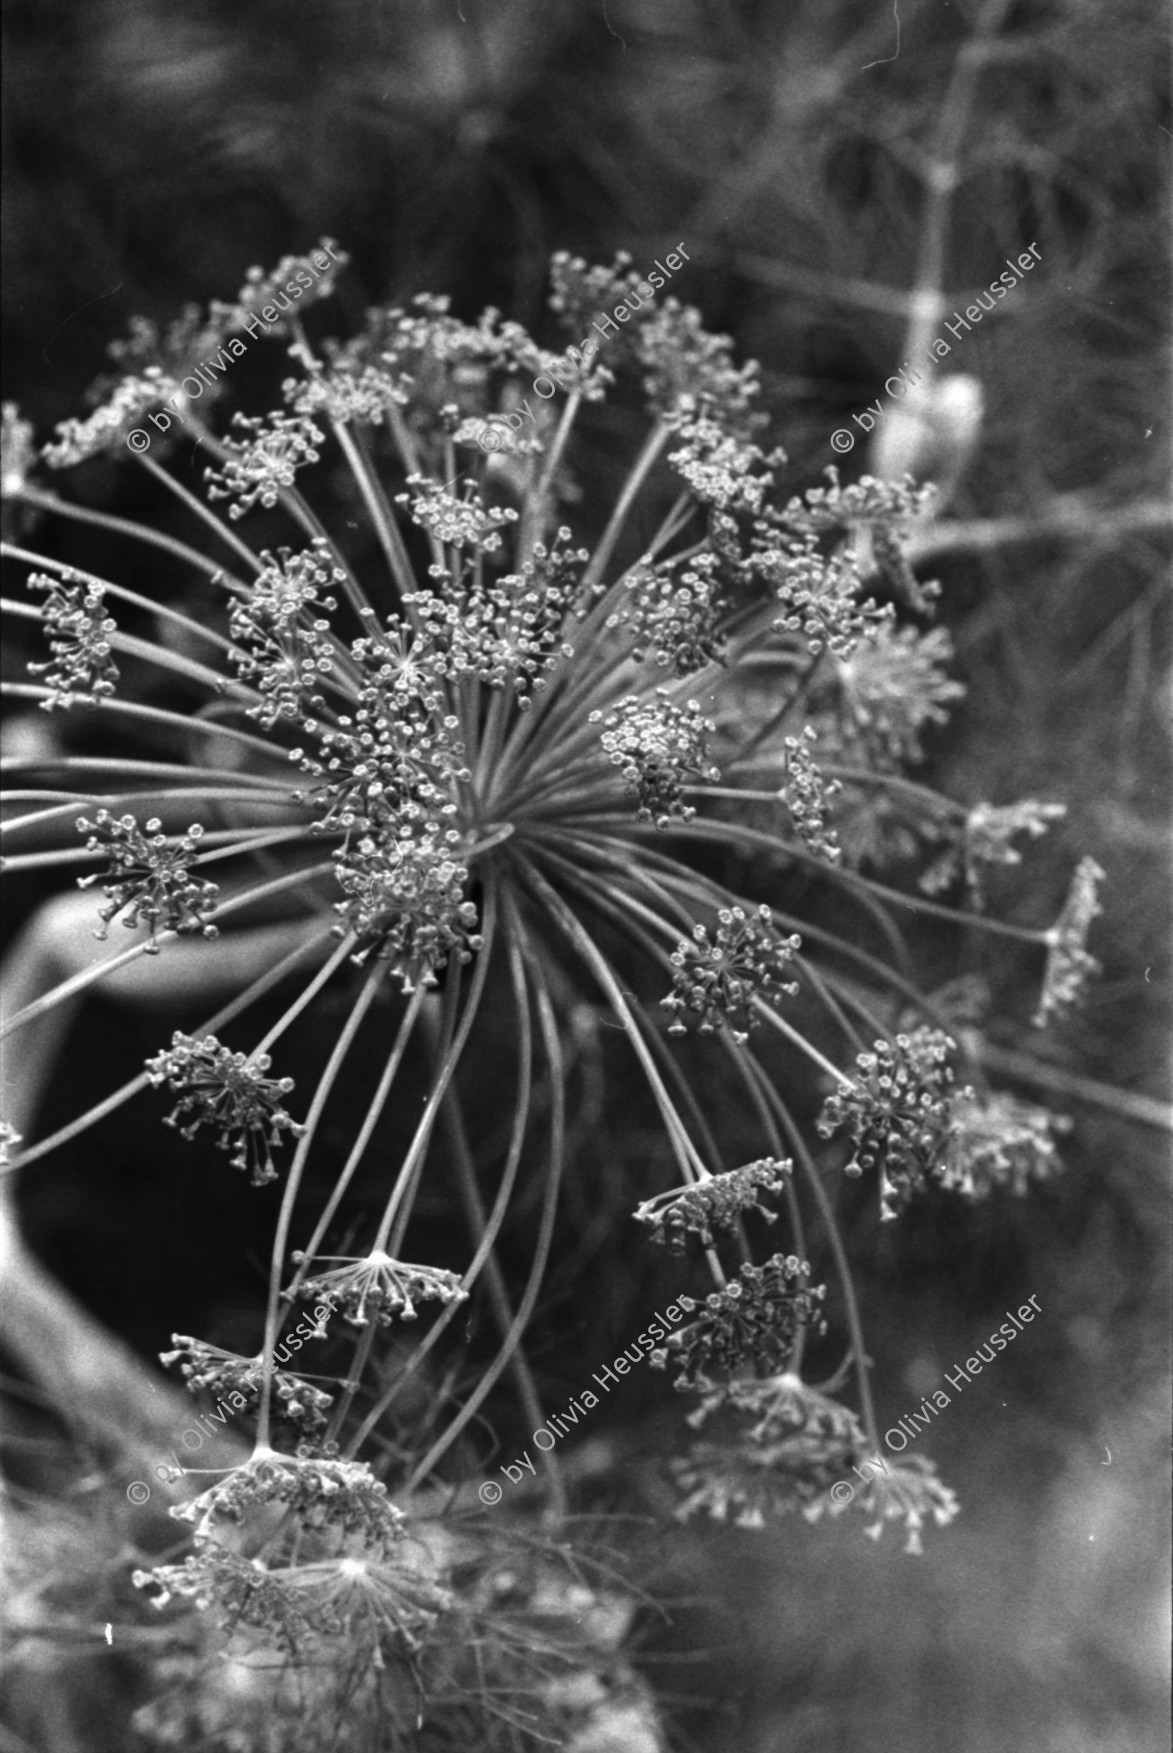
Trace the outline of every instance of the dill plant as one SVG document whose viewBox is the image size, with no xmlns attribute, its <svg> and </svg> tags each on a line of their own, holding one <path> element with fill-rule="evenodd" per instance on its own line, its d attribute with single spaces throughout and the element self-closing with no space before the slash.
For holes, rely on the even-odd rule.
<svg viewBox="0 0 1173 1753">
<path fill-rule="evenodd" d="M 265 1330 L 258 1359 L 177 1338 L 189 1387 L 261 1374 L 254 1454 L 181 1508 L 194 1550 L 138 1580 L 218 1612 L 236 1641 L 281 1654 L 296 1691 L 257 1690 L 249 1708 L 310 1732 L 332 1709 L 339 1746 L 362 1746 L 362 1722 L 391 1723 L 392 1744 L 523 1746 L 545 1733 L 582 1747 L 660 1745 L 650 1697 L 619 1652 L 632 1606 L 516 1511 L 444 1520 L 434 1487 L 476 1488 L 476 1418 L 507 1368 L 524 1417 L 542 1419 L 524 1338 L 549 1262 L 566 1147 L 573 1008 L 584 1000 L 610 1014 L 656 1106 L 676 1184 L 634 1186 L 628 1209 L 691 1273 L 685 1324 L 652 1359 L 725 1428 L 676 1461 L 681 1509 L 755 1526 L 774 1513 L 839 1514 L 828 1486 L 879 1443 L 859 1311 L 828 1175 L 869 1176 L 886 1221 L 933 1184 L 974 1199 L 1054 1171 L 1053 1116 L 985 1086 L 972 1032 L 913 979 L 899 920 L 952 919 L 1039 945 L 1042 1022 L 1079 996 L 1100 872 L 1085 860 L 1057 925 L 1036 930 L 991 917 L 982 885 L 1058 812 L 1033 801 L 966 811 L 908 774 L 958 695 L 946 633 L 928 626 L 937 587 L 912 575 L 901 542 L 928 510 L 932 490 L 868 478 L 779 494 L 780 450 L 765 451 L 756 371 L 675 298 L 644 305 L 593 359 L 549 352 L 493 310 L 469 325 L 427 296 L 371 313 L 357 338 L 312 342 L 296 308 L 272 325 L 292 364 L 280 410 L 219 425 L 188 399 L 184 423 L 135 459 L 207 531 L 207 548 L 61 497 L 45 483 L 27 425 L 6 409 L 4 484 L 24 592 L 5 609 L 42 626 L 49 656 L 6 691 L 49 712 L 87 712 L 95 748 L 108 724 L 166 736 L 171 759 L 36 752 L 3 829 L 11 869 L 82 867 L 100 940 L 121 920 L 132 939 L 26 1004 L 5 1026 L 14 1032 L 143 956 L 205 957 L 207 993 L 229 998 L 192 1033 L 179 1030 L 99 1112 L 162 1089 L 185 1138 L 204 1128 L 258 1187 L 280 1182 Z M 163 333 L 144 322 L 117 355 L 127 371 L 87 419 L 67 423 L 39 461 L 64 470 L 102 452 L 129 459 L 126 435 L 182 392 L 186 370 L 246 327 L 300 261 Z M 23 533 L 42 517 L 67 517 L 164 552 L 198 581 L 198 612 L 162 604 L 25 545 Z M 448 1394 L 431 1439 L 380 1438 L 411 1378 L 468 1300 L 500 1328 L 499 1348 L 471 1388 Z M 592 546 L 573 531 L 577 428 L 614 389 L 640 398 L 650 426 Z M 494 1198 L 486 1205 L 460 1113 L 461 1066 L 506 1032 L 515 1043 L 515 1086 Z M 298 1382 L 283 1335 L 297 1304 L 329 1296 L 352 1331 L 353 1355 L 292 1436 L 280 1416 Z M 416 1047 L 432 1069 L 412 1138 L 363 1234 L 343 1228 L 344 1200 Z M 417 1258 L 415 1208 L 435 1163 L 440 1122 L 476 1238 L 458 1267 Z M 920 1457 L 859 1489 L 870 1532 L 951 1520 L 955 1496 Z M 556 256 L 551 305 L 572 335 L 637 286 L 624 258 L 606 269 Z M 328 988 L 347 993 L 344 1018 L 317 1087 L 300 1091 L 282 1070 L 282 1045 Z M 350 1150 L 307 1235 L 295 1232 L 308 1165 L 344 1095 Z M 515 1304 L 494 1252 L 522 1188 L 537 1185 L 540 1205 L 528 1275 Z M 315 509 L 314 471 L 344 465 L 375 559 Z M 561 392 L 505 447 L 478 442 L 524 381 L 545 374 Z M 809 1071 L 822 1106 L 814 1128 L 763 1048 L 773 1036 Z M 275 914 L 293 924 L 288 954 L 249 978 L 239 953 Z M 808 1342 L 830 1319 L 846 1335 L 846 1362 L 821 1384 L 804 1374 Z M 172 1700 L 144 1728 L 213 1735 L 214 1686 L 200 1705 Z M 209 460 L 206 502 L 159 458 L 190 436 Z M 729 1160 L 728 1078 L 760 1142 L 755 1161 Z M 353 1087 L 347 1065 L 364 1033 L 388 1042 L 374 1089 Z M 273 1027 L 250 1037 L 249 1007 L 290 980 L 301 985 Z M 286 520 L 289 542 L 273 552 L 246 539 L 257 506 Z M 96 1109 L 15 1154 L 26 1169 L 99 1116 Z M 810 896 L 829 893 L 860 918 L 857 936 L 822 922 Z M 778 1251 L 755 1261 L 745 1219 L 780 1225 Z M 557 1535 L 568 1500 L 554 1457 L 542 1476 Z M 685 1076 L 675 1037 L 714 1064 L 710 1082 Z M 194 713 L 166 703 L 171 680 L 204 694 Z M 161 683 L 137 700 L 119 665 Z M 814 1282 L 808 1227 L 833 1283 Z M 403 1343 L 419 1316 L 435 1317 L 414 1350 Z M 856 1406 L 834 1397 L 853 1374 Z"/>
</svg>

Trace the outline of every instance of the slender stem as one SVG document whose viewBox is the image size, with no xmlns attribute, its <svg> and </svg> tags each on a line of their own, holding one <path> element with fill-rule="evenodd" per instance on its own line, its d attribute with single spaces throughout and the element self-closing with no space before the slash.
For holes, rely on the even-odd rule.
<svg viewBox="0 0 1173 1753">
<path fill-rule="evenodd" d="M 497 885 L 490 880 L 486 886 L 482 932 L 483 942 L 459 1027 L 454 1029 L 454 1014 L 459 991 L 458 963 L 450 967 L 449 983 L 445 993 L 447 1038 L 443 1062 L 431 1086 L 424 1111 L 387 1204 L 372 1246 L 375 1251 L 394 1252 L 400 1245 L 410 1214 L 411 1203 L 428 1145 L 445 1092 L 455 1072 L 482 1000 L 496 927 L 497 905 Z"/>
<path fill-rule="evenodd" d="M 862 1414 L 870 1442 L 879 1451 L 880 1440 L 868 1374 L 871 1363 L 867 1353 L 851 1269 L 831 1204 L 801 1133 L 784 1101 L 763 1073 L 761 1087 L 764 1095 L 777 1114 L 795 1157 L 798 1161 L 821 1213 L 843 1291 L 845 1309 L 855 1362 Z"/>
<path fill-rule="evenodd" d="M 41 510 L 115 532 L 158 548 L 206 573 L 214 583 L 222 581 L 228 589 L 243 593 L 246 587 L 205 555 L 180 540 L 141 523 L 73 503 L 27 485 L 14 497 Z M 37 564 L 60 564 L 42 556 L 37 556 Z"/>
<path fill-rule="evenodd" d="M 507 1209 L 519 1166 L 531 1102 L 532 1084 L 532 1023 L 521 955 L 523 928 L 509 893 L 501 897 L 506 916 L 508 957 L 518 1011 L 520 1072 L 509 1146 L 492 1212 L 482 1227 L 474 1256 L 462 1276 L 462 1287 L 467 1291 L 474 1285 L 493 1247 Z M 356 1453 L 458 1313 L 461 1304 L 448 1304 L 396 1377 L 372 1407 L 348 1446 L 348 1453 Z M 457 1109 L 450 1097 L 443 1111 L 450 1126 Z"/>
<path fill-rule="evenodd" d="M 248 1054 L 248 1063 L 255 1064 L 288 1029 L 296 1019 L 314 999 L 340 965 L 352 952 L 355 941 L 354 934 L 346 936 L 299 996 Z"/>
<path fill-rule="evenodd" d="M 416 1489 L 478 1410 L 511 1356 L 514 1346 L 527 1325 L 541 1287 L 550 1250 L 563 1167 L 565 1122 L 565 1079 L 562 1052 L 556 1020 L 540 962 L 531 963 L 531 971 L 537 983 L 535 990 L 540 1029 L 548 1062 L 552 1100 L 549 1163 L 533 1263 L 518 1311 L 495 1358 L 479 1379 L 476 1389 L 454 1420 L 413 1471 L 406 1488 L 408 1493 Z"/>
<path fill-rule="evenodd" d="M 197 1037 L 216 1033 L 283 980 L 306 954 L 326 942 L 333 934 L 332 928 L 298 944 L 226 1006 L 198 1026 L 195 1032 Z M 19 1158 L 0 1174 L 14 1172 L 17 1167 L 23 1168 L 84 1131 L 148 1086 L 149 1078 L 144 1071 L 111 1095 L 48 1137 L 20 1151 Z"/>
<path fill-rule="evenodd" d="M 539 533 L 538 521 L 541 517 L 552 486 L 553 479 L 582 400 L 582 392 L 577 390 L 571 393 L 563 410 L 555 436 L 546 455 L 538 482 L 527 492 L 519 543 L 519 552 L 524 556 L 529 554 Z"/>
<path fill-rule="evenodd" d="M 413 569 L 394 512 L 383 491 L 382 485 L 360 438 L 352 435 L 343 422 L 331 420 L 335 435 L 356 479 L 392 576 L 402 597 L 413 593 L 416 587 Z"/>
<path fill-rule="evenodd" d="M 648 475 L 670 435 L 671 430 L 664 422 L 659 422 L 649 435 L 633 468 L 626 481 L 604 532 L 595 550 L 584 578 L 584 584 L 590 588 L 600 580 L 621 534 L 633 503 L 641 490 Z"/>
<path fill-rule="evenodd" d="M 66 582 L 83 581 L 92 583 L 108 594 L 145 610 L 153 616 L 170 621 L 225 651 L 233 650 L 231 641 L 210 627 L 171 607 L 151 600 L 128 588 L 97 576 L 53 557 L 40 555 L 5 542 L 0 545 L 0 556 L 49 568 L 61 574 Z M 36 607 L 34 613 L 40 616 L 42 611 Z"/>
<path fill-rule="evenodd" d="M 188 732 L 205 730 L 207 734 L 237 742 L 275 762 L 285 751 L 258 736 L 221 723 L 204 720 L 163 708 L 119 700 L 115 697 L 97 697 L 86 709 L 132 716 L 179 727 Z M 0 685 L 0 693 L 12 697 L 44 699 L 52 695 L 55 691 L 41 684 L 5 682 Z"/>
<path fill-rule="evenodd" d="M 136 460 L 171 492 L 242 559 L 253 574 L 259 573 L 264 565 L 239 537 L 199 499 L 174 478 L 171 474 L 148 455 L 138 454 Z"/>
<path fill-rule="evenodd" d="M 665 1087 L 642 1035 L 638 1019 L 629 1005 L 609 964 L 579 920 L 550 885 L 533 866 L 528 865 L 525 874 L 526 880 L 556 924 L 591 969 L 628 1034 L 669 1132 L 686 1180 L 706 1178 L 709 1172 L 699 1155 Z"/>
<path fill-rule="evenodd" d="M 346 1162 L 325 1206 L 319 1215 L 312 1234 L 303 1251 L 305 1257 L 298 1266 L 287 1295 L 294 1297 L 323 1241 L 348 1186 L 358 1168 L 388 1098 L 428 992 L 419 985 L 412 994 L 390 1054 L 385 1065 L 362 1126 L 357 1134 Z"/>
<path fill-rule="evenodd" d="M 755 996 L 750 1001 L 755 1011 L 761 1016 L 840 1086 L 850 1086 L 851 1081 L 807 1040 L 789 1024 L 761 996 Z"/>
<path fill-rule="evenodd" d="M 270 793 L 255 793 L 243 788 L 228 790 L 224 788 L 195 786 L 115 794 L 71 793 L 69 801 L 0 823 L 0 833 L 9 833 L 67 818 L 74 818 L 79 807 L 105 807 L 112 810 L 134 805 L 155 804 L 199 798 L 214 802 L 249 803 L 255 807 L 275 808 L 288 801 Z M 45 795 L 59 797 L 63 793 L 59 790 Z M 25 794 L 8 793 L 9 798 Z"/>
<path fill-rule="evenodd" d="M 244 791 L 261 790 L 281 792 L 284 801 L 291 796 L 286 782 L 243 771 L 180 763 L 129 759 L 121 756 L 85 757 L 71 755 L 54 761 L 39 761 L 21 757 L 5 757 L 0 760 L 0 772 L 20 771 L 32 767 L 39 770 L 51 767 L 61 767 L 68 773 L 106 770 L 171 778 L 191 777 L 239 787 Z"/>
<path fill-rule="evenodd" d="M 289 1173 L 276 1229 L 271 1257 L 270 1282 L 263 1349 L 264 1373 L 257 1428 L 257 1449 L 269 1447 L 272 1384 L 275 1365 L 274 1352 L 279 1319 L 282 1278 L 289 1233 L 299 1187 L 324 1108 L 364 1018 L 376 995 L 383 970 L 377 965 L 368 974 L 362 990 L 339 1036 L 313 1098 Z"/>
<path fill-rule="evenodd" d="M 279 830 L 258 830 L 230 829 L 205 833 L 200 841 L 200 856 L 192 862 L 202 866 L 230 857 L 248 855 L 275 845 L 304 840 L 305 830 L 299 827 Z M 8 872 L 38 868 L 52 868 L 84 862 L 91 863 L 108 855 L 104 849 L 89 850 L 82 848 L 57 850 L 4 857 L 4 869 Z M 180 843 L 179 835 L 166 836 L 167 844 L 174 846 Z M 220 849 L 210 853 L 207 848 L 219 844 Z"/>
<path fill-rule="evenodd" d="M 257 692 L 236 681 L 227 680 L 220 672 L 149 640 L 119 630 L 105 636 L 111 648 L 197 681 L 248 705 L 257 704 L 262 698 Z M 26 604 L 4 597 L 0 602 L 0 609 L 19 618 L 43 622 L 43 610 L 40 604 Z M 79 578 L 93 578 L 71 566 L 70 573 Z M 105 588 L 103 581 L 94 580 Z"/>
</svg>

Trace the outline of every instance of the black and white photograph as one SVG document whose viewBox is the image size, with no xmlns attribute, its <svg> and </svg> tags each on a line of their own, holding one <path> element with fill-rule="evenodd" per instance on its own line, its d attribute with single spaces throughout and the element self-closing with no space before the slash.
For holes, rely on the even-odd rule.
<svg viewBox="0 0 1173 1753">
<path fill-rule="evenodd" d="M 1170 1753 L 1173 730 L 1173 14 L 1151 0 L 3 0 L 3 659 L 0 665 L 0 1753 Z"/>
</svg>

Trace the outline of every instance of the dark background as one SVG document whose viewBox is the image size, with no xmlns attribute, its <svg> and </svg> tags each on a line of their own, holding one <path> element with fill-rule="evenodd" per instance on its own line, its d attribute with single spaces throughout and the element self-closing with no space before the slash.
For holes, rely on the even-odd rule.
<svg viewBox="0 0 1173 1753">
<path fill-rule="evenodd" d="M 684 238 L 692 263 L 678 290 L 760 361 L 795 483 L 810 484 L 832 457 L 827 440 L 899 364 L 925 212 L 919 167 L 962 43 L 998 12 L 997 52 L 982 73 L 962 153 L 967 172 L 945 233 L 945 287 L 960 297 L 1037 239 L 1042 266 L 955 361 L 984 383 L 987 423 L 950 515 L 984 525 L 983 542 L 938 568 L 968 700 L 930 750 L 929 778 L 965 801 L 1059 798 L 1070 814 L 1033 853 L 1012 905 L 1033 926 L 1054 917 L 1075 858 L 1090 852 L 1107 870 L 1106 911 L 1093 943 L 1105 969 L 1079 1019 L 1043 1040 L 1026 1031 L 1038 961 L 992 958 L 1003 1046 L 1044 1060 L 1060 1092 L 1015 1085 L 1075 1117 L 1065 1177 L 1020 1202 L 923 1210 L 881 1236 L 871 1211 L 847 1209 L 884 1414 L 898 1414 L 1032 1292 L 1044 1316 L 932 1429 L 931 1450 L 964 1511 L 918 1561 L 862 1538 L 859 1524 L 681 1536 L 661 1558 L 664 1582 L 707 1603 L 681 1613 L 679 1639 L 716 1650 L 713 1661 L 659 1671 L 669 1691 L 722 1693 L 729 1713 L 682 1712 L 699 1745 L 757 1753 L 898 1747 L 932 1753 L 1141 1753 L 1169 1745 L 1163 1719 L 1168 1139 L 1087 1099 L 1086 1078 L 1150 1096 L 1167 1094 L 1168 543 L 1138 512 L 1168 494 L 1168 53 L 1157 4 L 1048 0 L 999 7 L 903 0 L 898 55 L 892 8 L 853 0 L 431 0 L 168 4 L 165 0 L 10 0 L 5 6 L 4 387 L 47 439 L 53 422 L 82 411 L 85 391 L 134 313 L 167 320 L 187 301 L 232 296 L 246 268 L 333 236 L 355 259 L 341 296 L 350 321 L 374 300 L 446 291 L 464 316 L 490 302 L 543 333 L 544 264 L 554 248 L 645 263 Z M 35 1165 L 20 1190 L 29 1237 L 86 1302 L 149 1355 L 175 1328 L 228 1319 L 258 1294 L 265 1225 L 238 1179 L 130 1126 L 60 1165 Z M 553 1406 L 578 1384 L 603 1322 L 622 1345 L 652 1288 L 637 1256 L 589 1324 L 553 1292 L 549 1314 L 577 1343 L 536 1367 Z M 134 472 L 100 460 L 73 475 L 69 488 L 93 504 L 150 517 L 155 503 Z M 103 1084 L 120 1055 L 143 1057 L 134 1027 L 93 1005 L 78 1036 Z M 677 1441 L 678 1401 L 646 1415 L 632 1449 Z M 639 1147 L 635 1112 L 606 1138 L 615 1162 Z M 631 1439 L 641 1404 L 633 1394 L 601 1425 Z M 634 1491 L 657 1503 L 657 1484 L 634 1469 Z M 14 921 L 37 899 L 29 885 L 14 895 Z"/>
</svg>

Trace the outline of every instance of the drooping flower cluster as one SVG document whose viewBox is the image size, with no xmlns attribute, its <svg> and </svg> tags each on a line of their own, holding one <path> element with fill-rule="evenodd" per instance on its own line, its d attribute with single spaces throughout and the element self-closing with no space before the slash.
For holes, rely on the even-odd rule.
<svg viewBox="0 0 1173 1753">
<path fill-rule="evenodd" d="M 844 1082 L 826 1100 L 817 1128 L 825 1138 L 846 1127 L 856 1148 L 845 1172 L 854 1175 L 880 1168 L 881 1217 L 891 1220 L 914 1191 L 941 1171 L 948 1148 L 957 1135 L 958 1125 L 954 1110 L 954 1094 L 971 1097 L 971 1090 L 954 1092 L 954 1075 L 947 1061 L 957 1044 L 940 1031 L 926 1026 L 888 1041 L 877 1041 L 873 1052 L 858 1055 L 856 1079 Z"/>
<path fill-rule="evenodd" d="M 415 1301 L 435 1300 L 445 1304 L 463 1302 L 468 1295 L 456 1274 L 446 1269 L 397 1261 L 379 1249 L 364 1258 L 328 1257 L 340 1262 L 324 1272 L 316 1271 L 299 1284 L 297 1295 L 312 1302 L 327 1298 L 340 1304 L 348 1321 L 354 1326 L 367 1326 L 372 1313 L 378 1326 L 389 1326 L 394 1319 L 416 1319 Z M 300 1261 L 306 1257 L 295 1251 L 293 1260 Z"/>
<path fill-rule="evenodd" d="M 207 1393 L 214 1402 L 228 1402 L 236 1412 L 253 1407 L 260 1396 L 264 1360 L 262 1354 L 247 1358 L 186 1335 L 172 1334 L 173 1350 L 159 1354 L 165 1368 L 178 1364 L 191 1394 Z M 272 1374 L 275 1416 L 300 1433 L 309 1436 L 322 1432 L 334 1397 L 293 1374 L 275 1368 Z"/>
<path fill-rule="evenodd" d="M 653 1241 L 665 1243 L 673 1254 L 683 1254 L 688 1234 L 696 1235 L 704 1248 L 714 1246 L 713 1229 L 733 1230 L 745 1213 L 756 1209 L 769 1224 L 775 1222 L 777 1214 L 761 1202 L 763 1193 L 779 1193 L 792 1166 L 788 1160 L 766 1158 L 655 1196 L 642 1202 L 634 1214 L 635 1220 L 650 1226 Z"/>
<path fill-rule="evenodd" d="M 671 1469 L 684 1496 L 676 1511 L 677 1519 L 686 1520 L 699 1512 L 743 1528 L 760 1529 L 769 1517 L 801 1509 L 809 1518 L 831 1487 L 863 1454 L 867 1441 L 854 1413 L 804 1383 L 792 1370 L 754 1379 L 736 1379 L 704 1395 L 688 1423 L 699 1428 L 714 1412 L 729 1415 L 735 1423 L 732 1438 L 726 1443 L 707 1440 L 693 1444 L 687 1457 L 674 1461 Z"/>
<path fill-rule="evenodd" d="M 603 722 L 600 742 L 611 763 L 619 767 L 628 793 L 637 799 L 639 819 L 667 829 L 673 820 L 689 821 L 696 811 L 683 803 L 686 782 L 692 778 L 714 781 L 720 774 L 707 760 L 707 737 L 715 728 L 694 699 L 681 706 L 671 701 L 666 689 L 657 689 L 653 699 L 633 695 L 620 700 L 611 712 L 593 711 L 589 722 Z"/>
<path fill-rule="evenodd" d="M 1099 900 L 1099 887 L 1106 875 L 1093 858 L 1081 859 L 1074 874 L 1068 896 L 1058 919 L 1047 935 L 1047 958 L 1042 993 L 1034 1018 L 1035 1026 L 1044 1027 L 1079 1001 L 1088 980 L 1099 972 L 1099 962 L 1085 949 L 1090 926 L 1103 910 Z"/>
<path fill-rule="evenodd" d="M 403 1538 L 404 1514 L 389 1501 L 386 1486 L 377 1479 L 367 1464 L 330 1458 L 293 1456 L 260 1450 L 194 1499 L 172 1508 L 174 1518 L 194 1524 L 196 1544 L 212 1539 L 225 1520 L 248 1532 L 248 1523 L 262 1506 L 278 1505 L 291 1511 L 298 1530 L 320 1530 L 340 1539 L 357 1539 L 363 1550 L 386 1558 Z"/>
<path fill-rule="evenodd" d="M 41 615 L 52 658 L 49 663 L 29 663 L 29 673 L 43 676 L 50 695 L 39 703 L 45 711 L 77 705 L 92 706 L 114 694 L 120 672 L 112 656 L 111 635 L 116 631 L 115 622 L 105 611 L 105 591 L 96 580 L 75 582 L 76 575 L 66 572 L 60 577 L 34 573 L 28 578 L 29 587 L 48 592 Z"/>
<path fill-rule="evenodd" d="M 154 1086 L 167 1085 L 181 1096 L 166 1122 L 190 1140 L 204 1124 L 217 1131 L 216 1148 L 232 1151 L 232 1167 L 251 1173 L 251 1185 L 260 1186 L 277 1178 L 272 1152 L 281 1143 L 283 1132 L 299 1137 L 305 1129 L 288 1115 L 280 1100 L 295 1087 L 291 1078 L 271 1079 L 265 1076 L 271 1062 L 269 1055 L 234 1053 L 210 1035 L 198 1040 L 176 1030 L 170 1047 L 146 1062 L 149 1079 Z"/>
<path fill-rule="evenodd" d="M 859 1508 L 874 1519 L 865 1531 L 872 1539 L 879 1539 L 887 1522 L 902 1523 L 907 1533 L 904 1551 L 916 1556 L 923 1552 L 922 1531 L 930 1519 L 939 1527 L 948 1526 L 960 1512 L 957 1495 L 938 1478 L 934 1463 L 925 1456 L 910 1455 L 885 1461 L 883 1471 L 869 1470 L 859 1492 Z M 852 1499 L 840 1500 L 833 1495 L 821 1494 L 812 1500 L 805 1513 L 808 1520 L 817 1521 L 825 1512 L 837 1517 Z"/>
<path fill-rule="evenodd" d="M 712 1373 L 727 1374 L 750 1362 L 759 1370 L 776 1369 L 787 1361 L 800 1327 L 820 1328 L 819 1304 L 825 1294 L 825 1285 L 809 1286 L 810 1265 L 796 1256 L 774 1255 L 761 1266 L 742 1265 L 738 1278 L 700 1302 L 683 1295 L 676 1300 L 688 1313 L 697 1312 L 697 1319 L 670 1336 L 665 1347 L 650 1354 L 654 1366 L 662 1368 L 670 1363 L 680 1371 L 674 1385 L 681 1390 L 712 1387 Z"/>
<path fill-rule="evenodd" d="M 78 818 L 77 830 L 88 834 L 87 851 L 108 853 L 109 863 L 106 873 L 92 873 L 77 880 L 82 889 L 100 882 L 108 898 L 99 911 L 100 924 L 94 935 L 100 940 L 106 939 L 109 923 L 121 913 L 128 929 L 145 925 L 149 933 L 147 953 L 159 953 L 159 931 L 215 938 L 219 929 L 207 918 L 215 909 L 220 890 L 215 883 L 192 876 L 190 868 L 205 830 L 194 823 L 184 835 L 168 837 L 159 818 L 150 818 L 141 830 L 134 815 L 128 813 L 116 818 L 103 808 L 93 820 Z"/>
<path fill-rule="evenodd" d="M 693 927 L 693 942 L 683 941 L 671 955 L 675 970 L 672 992 L 660 1002 L 675 1015 L 668 1032 L 677 1036 L 686 1034 L 686 1014 L 699 1016 L 698 1033 L 711 1036 L 729 1024 L 732 1040 L 743 1045 L 759 1020 L 754 1001 L 796 995 L 799 986 L 782 978 L 786 966 L 802 945 L 797 933 L 782 939 L 774 928 L 770 907 L 762 904 L 755 919 L 749 919 L 740 906 L 719 909 L 715 933 L 699 922 Z"/>
</svg>

